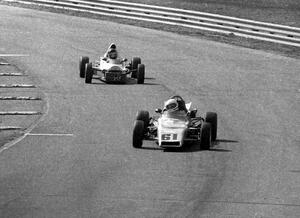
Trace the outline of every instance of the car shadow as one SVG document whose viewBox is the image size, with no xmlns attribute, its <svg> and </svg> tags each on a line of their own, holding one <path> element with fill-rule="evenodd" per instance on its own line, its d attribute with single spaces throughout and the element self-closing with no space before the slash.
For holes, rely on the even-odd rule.
<svg viewBox="0 0 300 218">
<path fill-rule="evenodd" d="M 107 83 L 103 81 L 96 77 L 96 78 L 93 79 L 91 83 L 93 85 L 159 85 L 161 84 L 155 83 L 145 82 L 142 84 L 137 84 L 137 80 L 132 78 L 127 78 L 126 83 Z M 145 80 L 148 80 L 146 77 Z M 153 78 L 149 79 L 149 80 L 153 80 L 151 79 Z"/>
<path fill-rule="evenodd" d="M 139 149 L 148 150 L 159 150 L 163 151 L 164 149 L 160 147 L 156 146 L 158 147 L 147 147 L 143 146 Z"/>
<path fill-rule="evenodd" d="M 216 141 L 212 142 L 211 148 L 209 150 L 205 150 L 200 148 L 199 144 L 195 143 L 190 144 L 185 146 L 181 148 L 169 148 L 162 150 L 165 152 L 178 152 L 182 153 L 197 152 L 205 151 L 222 152 L 232 152 L 232 150 L 228 149 L 220 148 L 220 145 L 222 145 L 222 143 L 237 143 L 239 142 L 235 140 L 221 139 L 217 139 Z M 217 146 L 219 147 L 216 147 Z"/>
</svg>

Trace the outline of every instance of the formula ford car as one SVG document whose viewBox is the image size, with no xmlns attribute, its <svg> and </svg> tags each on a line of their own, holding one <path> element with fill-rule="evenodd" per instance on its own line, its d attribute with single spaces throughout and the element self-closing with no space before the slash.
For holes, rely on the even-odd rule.
<svg viewBox="0 0 300 218">
<path fill-rule="evenodd" d="M 180 96 L 174 96 L 170 99 L 176 99 L 181 110 L 174 114 L 169 113 L 160 109 L 154 111 L 160 115 L 157 117 L 149 117 L 149 111 L 138 111 L 134 125 L 133 132 L 133 147 L 137 148 L 141 148 L 144 140 L 155 140 L 160 148 L 176 148 L 181 147 L 190 142 L 199 144 L 201 149 L 209 149 L 213 140 L 214 142 L 217 137 L 217 114 L 213 112 L 207 112 L 205 118 L 200 117 L 196 117 L 197 109 L 190 110 L 191 104 L 192 103 L 186 104 Z"/>
<path fill-rule="evenodd" d="M 108 83 L 126 83 L 128 74 L 131 74 L 131 78 L 137 79 L 137 84 L 143 84 L 145 75 L 145 68 L 144 64 L 141 64 L 141 59 L 135 56 L 130 63 L 127 63 L 127 59 L 121 59 L 119 58 L 115 59 L 111 59 L 104 57 L 100 57 L 100 60 L 97 60 L 91 64 L 88 57 L 80 57 L 79 64 L 79 74 L 81 78 L 85 78 L 85 83 L 91 83 L 94 75 L 98 75 L 98 78 L 102 81 Z"/>
</svg>

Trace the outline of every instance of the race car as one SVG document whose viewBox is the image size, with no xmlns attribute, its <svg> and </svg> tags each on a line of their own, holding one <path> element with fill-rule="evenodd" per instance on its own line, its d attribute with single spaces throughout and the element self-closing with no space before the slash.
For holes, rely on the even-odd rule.
<svg viewBox="0 0 300 218">
<path fill-rule="evenodd" d="M 215 141 L 217 137 L 217 113 L 213 112 L 207 112 L 204 118 L 196 116 L 197 109 L 191 110 L 191 103 L 185 104 L 184 100 L 179 96 L 174 96 L 170 98 L 176 100 L 178 107 L 178 111 L 175 113 L 169 113 L 167 109 L 156 109 L 155 112 L 159 114 L 150 118 L 148 111 L 141 110 L 137 112 L 136 118 L 134 125 L 132 139 L 132 144 L 134 148 L 141 148 L 144 140 L 155 140 L 159 147 L 164 148 L 178 148 L 190 143 L 198 143 L 201 149 L 209 149 L 213 141 Z"/>
<path fill-rule="evenodd" d="M 95 62 L 89 62 L 89 57 L 80 57 L 79 64 L 79 75 L 81 78 L 85 78 L 85 83 L 91 83 L 94 75 L 98 75 L 97 78 L 104 82 L 109 83 L 126 83 L 128 79 L 127 75 L 131 74 L 131 78 L 137 79 L 137 84 L 143 84 L 145 76 L 145 65 L 141 63 L 141 58 L 137 57 L 132 58 L 131 62 L 127 64 L 127 59 L 122 59 L 118 58 L 114 59 L 110 59 L 106 57 L 100 57 L 100 60 L 96 60 Z"/>
</svg>

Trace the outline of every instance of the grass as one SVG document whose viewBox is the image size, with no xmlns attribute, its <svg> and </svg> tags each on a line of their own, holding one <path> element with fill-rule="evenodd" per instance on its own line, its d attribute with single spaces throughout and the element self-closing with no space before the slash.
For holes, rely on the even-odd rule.
<svg viewBox="0 0 300 218">
<path fill-rule="evenodd" d="M 131 2 L 142 3 L 161 6 L 171 7 L 185 9 L 189 10 L 193 10 L 224 15 L 248 19 L 266 22 L 276 23 L 280 24 L 293 26 L 300 27 L 300 0 L 173 0 L 169 1 L 153 0 L 124 0 L 122 1 Z"/>
<path fill-rule="evenodd" d="M 187 0 L 183 1 L 179 0 L 164 1 L 156 0 L 121 0 L 128 2 L 143 3 L 155 5 L 186 9 L 190 9 L 219 14 L 267 22 L 271 22 L 286 25 L 300 26 L 300 17 L 299 13 L 300 9 L 300 0 L 217 0 Z M 10 5 L 65 14 L 73 16 L 78 16 L 91 18 L 126 24 L 164 31 L 172 32 L 215 41 L 222 42 L 235 45 L 253 49 L 261 50 L 286 56 L 299 59 L 300 57 L 300 49 L 297 47 L 279 44 L 240 37 L 233 35 L 228 35 L 182 27 L 132 20 L 98 15 L 81 12 L 68 11 L 60 9 L 49 8 L 40 6 L 27 5 L 15 3 L 0 2 L 0 4 Z"/>
<path fill-rule="evenodd" d="M 7 143 L 10 142 L 15 139 L 21 136 L 23 133 L 19 131 L 10 130 L 6 131 L 8 130 L 1 131 L 0 129 L 0 148 Z"/>
</svg>

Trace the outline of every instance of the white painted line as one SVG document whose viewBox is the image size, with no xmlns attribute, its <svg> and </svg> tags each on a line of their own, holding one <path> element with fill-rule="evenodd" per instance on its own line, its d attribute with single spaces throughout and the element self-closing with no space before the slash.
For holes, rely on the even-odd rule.
<svg viewBox="0 0 300 218">
<path fill-rule="evenodd" d="M 0 111 L 0 115 L 38 115 L 42 114 L 42 112 L 36 111 Z"/>
<path fill-rule="evenodd" d="M 0 76 L 27 76 L 25 74 L 19 73 L 0 73 Z"/>
<path fill-rule="evenodd" d="M 51 133 L 28 133 L 25 135 L 30 136 L 66 136 L 73 137 L 74 135 L 75 134 L 64 133 L 60 133 L 62 134 L 58 133 L 53 134 Z"/>
<path fill-rule="evenodd" d="M 0 96 L 0 100 L 43 100 L 39 97 L 35 97 L 25 96 Z"/>
<path fill-rule="evenodd" d="M 26 134 L 30 133 L 41 121 L 45 119 L 46 116 L 49 112 L 49 107 L 50 109 L 49 102 L 47 95 L 45 96 L 46 106 L 46 110 L 43 112 L 45 113 L 41 113 L 42 115 L 34 124 L 29 127 L 30 128 L 25 129 L 25 133 L 23 134 L 19 137 L 5 144 L 1 147 L 0 148 L 0 153 L 5 152 L 3 151 L 7 150 L 16 144 L 20 142 L 27 136 Z"/>
<path fill-rule="evenodd" d="M 0 57 L 26 57 L 30 55 L 27 54 L 0 54 Z"/>
<path fill-rule="evenodd" d="M 21 127 L 13 126 L 0 126 L 0 131 L 9 130 L 14 130 L 23 129 Z"/>
<path fill-rule="evenodd" d="M 11 65 L 9 63 L 1 62 L 0 61 L 0 65 Z"/>
<path fill-rule="evenodd" d="M 37 87 L 35 85 L 27 84 L 13 84 L 9 85 L 5 84 L 0 84 L 0 88 L 33 88 Z"/>
</svg>

